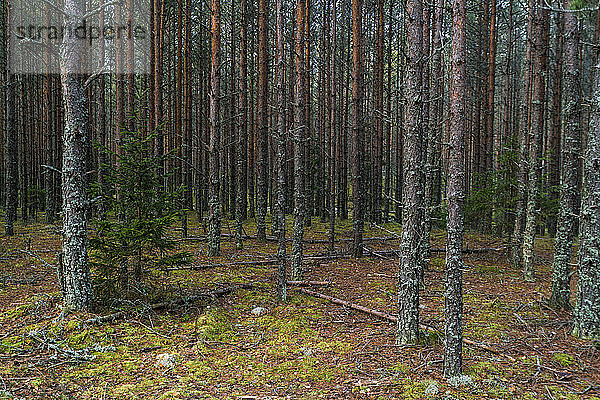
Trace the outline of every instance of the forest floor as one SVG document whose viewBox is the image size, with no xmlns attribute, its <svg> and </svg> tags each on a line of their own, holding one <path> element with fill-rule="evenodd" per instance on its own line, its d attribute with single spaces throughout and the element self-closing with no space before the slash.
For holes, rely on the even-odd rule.
<svg viewBox="0 0 600 400">
<path fill-rule="evenodd" d="M 498 350 L 498 354 L 470 345 L 464 346 L 465 377 L 448 383 L 442 376 L 443 350 L 438 334 L 426 334 L 425 344 L 404 348 L 395 345 L 393 323 L 290 289 L 287 303 L 279 304 L 274 301 L 274 266 L 236 265 L 193 271 L 154 272 L 152 279 L 154 289 L 141 300 L 121 302 L 122 317 L 102 324 L 85 323 L 97 314 L 77 313 L 61 317 L 59 289 L 53 265 L 61 242 L 55 227 L 34 223 L 17 226 L 17 236 L 0 240 L 0 398 L 53 399 L 524 399 L 600 399 L 600 344 L 571 338 L 570 314 L 552 311 L 544 302 L 549 295 L 553 241 L 544 237 L 536 240 L 536 282 L 523 282 L 520 272 L 509 267 L 502 239 L 471 233 L 465 239 L 470 249 L 500 247 L 500 251 L 465 254 L 466 267 L 464 275 L 465 338 Z M 384 312 L 395 313 L 397 260 L 380 256 L 371 258 L 306 262 L 306 280 L 331 282 L 330 286 L 310 289 Z M 443 332 L 444 252 L 434 252 L 421 295 L 421 322 Z M 194 253 L 194 265 L 263 259 L 276 253 L 276 244 L 246 240 L 244 250 L 236 251 L 231 236 L 223 239 L 221 258 L 208 259 L 203 240 L 181 240 L 181 248 Z M 252 287 L 236 290 L 231 293 L 153 310 L 149 304 L 208 292 L 244 283 L 253 283 Z M 399 232 L 398 224 L 385 224 L 385 230 L 369 226 L 365 236 L 382 237 Z M 316 220 L 307 231 L 307 238 L 326 239 L 327 227 Z M 370 249 L 398 249 L 399 240 L 367 241 Z M 326 243 L 306 244 L 305 255 L 326 253 Z M 441 231 L 432 232 L 433 248 L 444 248 L 445 234 Z M 351 224 L 341 221 L 337 226 L 338 237 L 351 237 Z M 117 301 L 96 309 L 99 316 L 117 312 Z M 190 236 L 204 235 L 202 227 L 191 225 Z M 224 224 L 224 234 L 232 231 L 234 223 Z M 244 230 L 252 236 L 255 227 L 249 223 Z M 336 251 L 344 251 L 344 242 L 338 242 Z"/>
</svg>

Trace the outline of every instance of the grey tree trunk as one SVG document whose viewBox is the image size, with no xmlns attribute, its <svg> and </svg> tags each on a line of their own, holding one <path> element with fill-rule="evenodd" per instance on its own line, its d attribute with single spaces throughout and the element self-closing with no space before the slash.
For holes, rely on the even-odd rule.
<svg viewBox="0 0 600 400">
<path fill-rule="evenodd" d="M 220 252 L 221 218 L 220 205 L 220 115 L 219 106 L 220 94 L 220 0 L 211 0 L 211 23 L 212 45 L 211 80 L 210 103 L 210 130 L 209 153 L 209 218 L 208 251 L 209 256 L 218 256 Z"/>
<path fill-rule="evenodd" d="M 278 253 L 277 296 L 279 301 L 285 301 L 287 296 L 286 280 L 286 239 L 285 216 L 285 182 L 286 152 L 285 115 L 285 64 L 283 27 L 282 0 L 276 0 L 277 58 L 277 79 L 276 83 L 277 105 L 277 162 L 276 166 L 277 172 L 276 199 L 275 203 L 276 233 L 278 241 Z"/>
<path fill-rule="evenodd" d="M 564 29 L 565 37 L 564 41 L 565 57 L 565 84 L 568 89 L 565 93 L 565 119 L 564 142 L 562 154 L 563 161 L 562 170 L 562 183 L 560 191 L 560 209 L 557 228 L 552 276 L 552 291 L 550 302 L 553 306 L 559 309 L 570 309 L 570 266 L 573 241 L 576 227 L 577 195 L 579 180 L 578 174 L 581 150 L 581 86 L 579 66 L 579 30 L 577 13 L 564 13 Z M 567 0 L 565 6 L 566 8 L 571 1 Z"/>
<path fill-rule="evenodd" d="M 302 279 L 303 270 L 302 263 L 303 244 L 305 209 L 305 173 L 304 156 L 306 124 L 305 117 L 305 108 L 304 104 L 305 96 L 305 72 L 304 48 L 305 32 L 306 4 L 305 0 L 297 0 L 297 6 L 296 29 L 296 51 L 295 55 L 296 63 L 296 86 L 294 108 L 294 187 L 295 199 L 294 216 L 291 275 L 293 280 L 298 280 Z"/>
<path fill-rule="evenodd" d="M 63 136 L 62 192 L 63 200 L 63 224 L 62 269 L 59 273 L 59 279 L 63 284 L 64 308 L 71 310 L 91 309 L 93 293 L 88 262 L 87 246 L 88 244 L 86 215 L 88 204 L 86 197 L 85 160 L 88 129 L 88 101 L 81 71 L 85 49 L 84 42 L 70 35 L 65 35 L 61 48 L 61 76 L 65 117 Z M 86 12 L 86 0 L 64 0 L 65 22 L 67 26 L 78 26 Z"/>
<path fill-rule="evenodd" d="M 540 146 L 544 130 L 545 84 L 545 78 L 547 74 L 547 65 L 545 61 L 547 45 L 545 30 L 547 26 L 548 11 L 544 7 L 540 0 L 534 0 L 530 11 L 533 15 L 534 21 L 532 38 L 533 42 L 532 54 L 533 58 L 532 79 L 532 102 L 531 123 L 529 129 L 528 181 L 526 211 L 526 221 L 523 236 L 523 276 L 526 281 L 531 281 L 535 280 L 534 259 L 534 242 L 536 230 L 537 211 L 538 183 L 540 177 L 541 161 L 539 155 Z"/>
<path fill-rule="evenodd" d="M 446 268 L 445 330 L 444 361 L 444 377 L 460 376 L 462 369 L 463 304 L 462 296 L 462 271 L 464 267 L 462 256 L 462 246 L 464 229 L 463 220 L 464 186 L 465 175 L 464 154 L 465 147 L 464 142 L 465 132 L 466 90 L 465 86 L 466 74 L 466 0 L 453 0 L 452 51 L 452 67 L 450 101 L 450 130 L 451 134 L 449 144 L 447 200 L 448 206 Z"/>
<path fill-rule="evenodd" d="M 574 326 L 573 335 L 585 339 L 600 339 L 600 291 L 597 286 L 600 281 L 600 176 L 600 59 L 596 55 L 590 115 L 591 119 L 584 161 L 580 227 L 580 241 L 578 259 L 578 281 L 576 299 L 576 306 L 574 312 Z"/>
<path fill-rule="evenodd" d="M 403 205 L 402 222 L 401 252 L 398 281 L 398 322 L 396 336 L 396 343 L 401 344 L 417 343 L 419 337 L 419 279 L 422 262 L 421 244 L 422 224 L 423 189 L 422 184 L 422 133 L 420 124 L 421 120 L 422 104 L 421 91 L 422 85 L 422 49 L 423 33 L 422 0 L 408 0 L 406 4 L 406 10 L 408 18 L 408 54 L 406 79 L 407 97 L 407 106 L 405 118 L 405 132 L 403 154 L 403 175 L 404 183 L 402 201 Z"/>
</svg>

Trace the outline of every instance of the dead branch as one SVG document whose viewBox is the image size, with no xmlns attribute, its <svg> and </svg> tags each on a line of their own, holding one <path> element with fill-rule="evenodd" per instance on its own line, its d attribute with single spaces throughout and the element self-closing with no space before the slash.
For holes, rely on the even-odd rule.
<svg viewBox="0 0 600 400">
<path fill-rule="evenodd" d="M 328 286 L 332 284 L 331 282 L 321 281 L 287 281 L 287 285 L 292 286 L 301 286 L 299 287 L 306 286 Z"/>
<path fill-rule="evenodd" d="M 368 314 L 393 322 L 397 322 L 397 317 L 393 315 L 369 308 L 353 303 L 306 289 L 300 288 L 300 292 L 338 304 Z M 478 343 L 468 339 L 464 338 L 463 343 L 506 358 L 512 362 L 516 362 L 514 358 L 484 344 Z M 420 324 L 421 329 L 441 335 L 441 333 L 436 329 L 430 326 Z"/>
</svg>

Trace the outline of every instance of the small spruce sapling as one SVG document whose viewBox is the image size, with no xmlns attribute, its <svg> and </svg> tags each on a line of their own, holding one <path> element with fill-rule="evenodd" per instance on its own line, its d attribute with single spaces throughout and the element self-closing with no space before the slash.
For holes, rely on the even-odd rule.
<svg viewBox="0 0 600 400">
<path fill-rule="evenodd" d="M 149 272 L 162 266 L 187 264 L 191 254 L 176 250 L 176 242 L 167 237 L 167 231 L 180 217 L 181 210 L 177 205 L 183 193 L 183 186 L 170 192 L 163 186 L 167 176 L 162 175 L 158 166 L 174 156 L 172 152 L 162 155 L 154 155 L 153 143 L 156 136 L 160 134 L 161 127 L 148 134 L 148 121 L 142 117 L 141 109 L 136 116 L 138 131 L 121 131 L 120 152 L 112 152 L 108 149 L 99 149 L 116 161 L 113 165 L 105 165 L 107 186 L 103 189 L 98 185 L 93 186 L 94 195 L 110 213 L 94 221 L 95 233 L 90 242 L 91 249 L 90 260 L 95 272 L 97 285 L 111 294 L 124 295 L 129 289 L 129 276 L 133 276 L 136 285 L 141 285 Z"/>
</svg>

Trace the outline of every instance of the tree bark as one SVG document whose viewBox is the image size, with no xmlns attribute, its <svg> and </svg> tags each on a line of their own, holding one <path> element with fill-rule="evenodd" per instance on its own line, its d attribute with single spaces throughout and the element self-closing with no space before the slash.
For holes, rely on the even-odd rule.
<svg viewBox="0 0 600 400">
<path fill-rule="evenodd" d="M 220 0 L 211 0 L 210 4 L 211 14 L 211 79 L 210 102 L 210 121 L 209 166 L 209 229 L 208 252 L 209 256 L 218 256 L 220 252 L 221 217 L 220 206 L 220 185 L 221 181 L 220 172 L 220 158 L 221 154 L 220 141 L 220 73 L 221 51 Z"/>
<path fill-rule="evenodd" d="M 600 339 L 600 291 L 597 284 L 600 280 L 600 181 L 600 59 L 597 48 L 594 53 L 594 61 L 593 84 L 590 115 L 590 123 L 584 160 L 580 226 L 580 239 L 577 270 L 578 274 L 578 280 L 576 298 L 576 306 L 574 312 L 574 325 L 573 336 L 585 339 Z M 595 34 L 595 44 L 598 45 L 598 28 Z"/>
<path fill-rule="evenodd" d="M 565 13 L 564 17 L 565 49 L 565 85 L 569 88 L 565 93 L 565 123 L 562 174 L 562 183 L 560 191 L 560 207 L 555 244 L 554 260 L 552 272 L 552 291 L 550 302 L 553 306 L 559 309 L 570 309 L 570 267 L 573 243 L 577 221 L 577 195 L 579 179 L 578 173 L 581 150 L 581 86 L 579 66 L 579 21 L 576 13 Z M 565 0 L 565 7 L 569 6 L 570 0 Z"/>
<path fill-rule="evenodd" d="M 305 74 L 306 72 L 304 63 L 305 33 L 306 4 L 305 0 L 297 0 L 295 57 L 296 73 L 294 112 L 294 187 L 295 199 L 292 256 L 292 271 L 291 275 L 293 280 L 302 280 L 302 258 L 303 246 L 302 241 L 304 233 L 304 220 L 306 211 L 305 180 L 305 163 L 304 155 L 306 135 L 305 104 Z"/>
<path fill-rule="evenodd" d="M 548 146 L 549 154 L 548 177 L 549 195 L 551 201 L 559 201 L 560 169 L 561 155 L 562 105 L 563 56 L 564 16 L 560 13 L 555 14 L 556 28 L 554 42 L 554 61 L 551 73 L 552 89 L 551 107 L 548 134 Z M 556 237 L 558 227 L 557 224 L 558 216 L 554 213 L 548 217 L 548 232 L 551 237 Z"/>
<path fill-rule="evenodd" d="M 528 180 L 527 192 L 526 222 L 523 237 L 523 276 L 526 281 L 534 281 L 534 242 L 536 230 L 537 212 L 538 183 L 540 176 L 541 161 L 539 155 L 540 144 L 543 136 L 544 124 L 545 82 L 547 62 L 545 62 L 547 43 L 544 32 L 547 27 L 548 11 L 544 7 L 541 0 L 534 0 L 532 11 L 534 20 L 532 42 L 533 67 L 532 84 L 532 108 L 531 123 L 529 129 Z"/>
<path fill-rule="evenodd" d="M 364 221 L 363 186 L 363 174 L 364 134 L 362 116 L 363 99 L 362 74 L 362 0 L 352 0 L 353 55 L 352 115 L 352 145 L 351 149 L 352 165 L 352 190 L 353 212 L 353 234 L 354 240 L 352 252 L 357 257 L 361 257 L 363 252 L 362 243 Z"/>
<path fill-rule="evenodd" d="M 266 224 L 268 181 L 267 173 L 268 153 L 268 115 L 267 111 L 268 75 L 268 52 L 267 48 L 268 44 L 267 9 L 267 0 L 258 0 L 258 64 L 258 97 L 257 101 L 258 115 L 258 141 L 257 184 L 256 219 L 257 235 L 260 241 L 264 241 L 266 236 Z"/>
<path fill-rule="evenodd" d="M 247 170 L 248 122 L 248 111 L 247 100 L 248 96 L 247 73 L 247 28 L 248 24 L 247 19 L 247 0 L 241 0 L 240 9 L 241 16 L 240 23 L 240 36 L 239 91 L 239 122 L 238 131 L 239 137 L 237 143 L 237 176 L 236 221 L 236 248 L 242 249 L 242 240 L 243 220 L 245 219 L 247 200 Z"/>
<path fill-rule="evenodd" d="M 277 230 L 276 235 L 278 239 L 278 253 L 277 296 L 279 301 L 285 301 L 287 297 L 286 256 L 286 238 L 285 215 L 285 178 L 286 156 L 285 112 L 284 96 L 285 90 L 285 64 L 283 27 L 282 0 L 276 0 L 276 16 L 277 20 L 276 24 L 277 34 L 277 79 L 276 83 L 277 103 L 277 155 L 276 159 L 277 179 L 275 209 L 275 217 L 278 221 L 275 225 Z"/>
<path fill-rule="evenodd" d="M 406 79 L 407 97 L 407 107 L 405 117 L 405 131 L 403 155 L 403 177 L 404 181 L 403 198 L 401 252 L 398 286 L 398 304 L 399 314 L 396 338 L 397 344 L 405 344 L 416 343 L 419 339 L 419 285 L 420 269 L 422 265 L 422 256 L 421 249 L 423 192 L 422 181 L 422 134 L 421 125 L 422 103 L 421 93 L 422 83 L 422 52 L 423 30 L 422 0 L 407 0 L 406 9 L 408 20 L 408 54 Z"/>
<path fill-rule="evenodd" d="M 463 304 L 462 295 L 462 271 L 464 267 L 462 256 L 462 246 L 464 229 L 463 220 L 464 186 L 465 171 L 464 160 L 464 151 L 466 96 L 465 82 L 466 74 L 466 0 L 453 0 L 452 51 L 452 75 L 450 99 L 450 128 L 451 134 L 449 146 L 447 198 L 448 205 L 446 266 L 445 331 L 444 362 L 444 377 L 460 376 L 462 369 Z"/>
<path fill-rule="evenodd" d="M 72 310 L 90 309 L 92 304 L 93 293 L 88 262 L 87 245 L 87 223 L 86 214 L 88 203 L 86 196 L 85 164 L 85 143 L 88 131 L 88 101 L 81 72 L 85 50 L 83 41 L 66 34 L 61 45 L 61 71 L 65 116 L 65 124 L 63 136 L 62 194 L 63 198 L 63 222 L 62 271 L 60 271 L 65 308 Z M 68 26 L 78 26 L 86 12 L 86 0 L 65 0 L 64 7 L 65 13 L 65 21 Z"/>
</svg>

